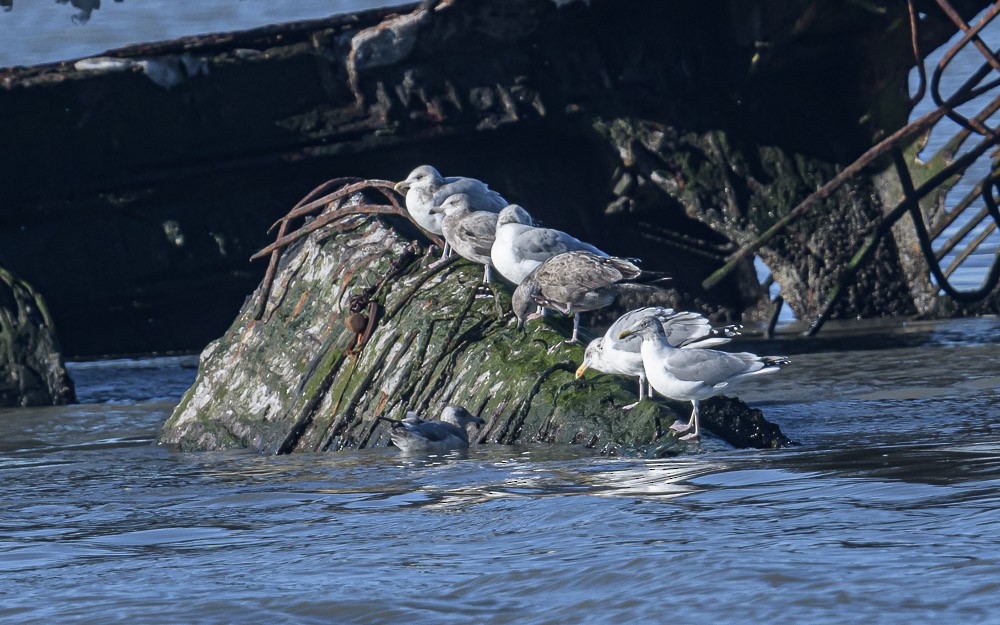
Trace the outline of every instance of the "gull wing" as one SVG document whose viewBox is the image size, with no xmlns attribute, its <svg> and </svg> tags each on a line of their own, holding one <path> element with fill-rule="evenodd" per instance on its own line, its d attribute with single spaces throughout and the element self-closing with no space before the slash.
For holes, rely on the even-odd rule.
<svg viewBox="0 0 1000 625">
<path fill-rule="evenodd" d="M 620 258 L 599 256 L 585 251 L 576 251 L 555 256 L 547 260 L 534 271 L 534 277 L 544 298 L 556 302 L 573 303 L 586 294 L 635 277 L 642 271 L 630 262 Z"/>
<path fill-rule="evenodd" d="M 714 386 L 725 383 L 735 378 L 761 369 L 765 366 L 756 355 L 749 353 L 732 353 L 701 349 L 675 350 L 663 363 L 674 376 L 683 381 L 700 381 L 709 386 Z"/>
<path fill-rule="evenodd" d="M 492 190 L 483 182 L 472 178 L 447 179 L 445 184 L 436 190 L 433 196 L 433 205 L 439 205 L 452 195 L 463 193 L 468 195 L 470 199 L 470 209 L 478 211 L 498 212 L 509 204 L 499 193 Z"/>
<path fill-rule="evenodd" d="M 478 211 L 469 214 L 459 222 L 456 236 L 468 243 L 475 254 L 489 258 L 495 237 L 497 214 Z"/>
<path fill-rule="evenodd" d="M 584 250 L 600 256 L 607 256 L 607 254 L 590 244 L 581 241 L 562 231 L 546 228 L 530 228 L 521 233 L 513 242 L 515 254 L 518 258 L 542 262 L 556 255 L 571 251 Z"/>
</svg>

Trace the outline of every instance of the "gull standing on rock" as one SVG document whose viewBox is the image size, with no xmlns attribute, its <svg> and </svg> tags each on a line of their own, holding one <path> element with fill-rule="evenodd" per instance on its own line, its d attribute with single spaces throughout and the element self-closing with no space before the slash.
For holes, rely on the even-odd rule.
<svg viewBox="0 0 1000 625">
<path fill-rule="evenodd" d="M 498 218 L 495 241 L 491 250 L 493 265 L 504 277 L 516 285 L 520 284 L 529 274 L 543 262 L 556 255 L 577 250 L 586 250 L 598 256 L 610 256 L 591 244 L 583 242 L 562 231 L 546 228 L 534 227 L 532 217 L 523 207 L 516 205 L 509 205 L 501 211 Z"/>
<path fill-rule="evenodd" d="M 438 421 L 425 421 L 415 413 L 409 410 L 403 420 L 397 420 L 379 417 L 391 423 L 390 437 L 393 444 L 405 453 L 414 452 L 440 452 L 458 449 L 468 449 L 469 441 L 466 427 L 470 422 L 481 426 L 485 423 L 483 419 L 470 413 L 463 407 L 450 405 L 445 407 Z"/>
<path fill-rule="evenodd" d="M 497 213 L 471 210 L 471 197 L 466 194 L 455 194 L 446 199 L 441 205 L 433 208 L 431 213 L 443 213 L 442 229 L 445 240 L 458 255 L 470 261 L 484 265 L 484 283 L 490 284 L 492 262 L 490 252 L 494 241 L 498 217 Z"/>
<path fill-rule="evenodd" d="M 461 177 L 443 177 L 433 166 L 423 165 L 412 170 L 406 179 L 396 184 L 393 188 L 398 192 L 405 192 L 405 203 L 408 213 L 419 226 L 432 234 L 443 235 L 442 224 L 444 213 L 433 213 L 431 209 L 439 205 L 452 195 L 462 193 L 469 196 L 471 210 L 497 213 L 509 203 L 500 194 L 492 190 L 484 183 L 476 179 Z M 445 249 L 442 255 L 443 259 L 449 250 Z"/>
<path fill-rule="evenodd" d="M 677 312 L 672 309 L 663 307 L 646 307 L 627 312 L 616 320 L 608 329 L 603 337 L 595 338 L 586 348 L 583 361 L 576 371 L 576 378 L 582 377 L 588 368 L 605 373 L 622 375 L 637 376 L 639 385 L 639 401 L 622 407 L 626 410 L 636 407 L 647 394 L 645 371 L 640 351 L 641 337 L 634 334 L 623 339 L 618 338 L 621 333 L 632 328 L 648 316 L 659 320 L 669 344 L 674 347 L 688 349 L 711 347 L 729 342 L 732 336 L 739 334 L 738 328 L 731 325 L 715 329 L 704 316 L 693 312 Z M 652 387 L 648 387 L 648 397 L 653 397 Z"/>
<path fill-rule="evenodd" d="M 650 386 L 663 396 L 692 403 L 692 414 L 687 424 L 674 423 L 670 428 L 686 434 L 683 439 L 693 439 L 699 436 L 698 410 L 699 401 L 713 396 L 730 387 L 733 383 L 750 376 L 773 373 L 790 360 L 785 357 L 759 356 L 748 352 L 732 353 L 708 349 L 679 349 L 671 345 L 660 322 L 652 317 L 647 317 L 632 328 L 620 333 L 619 340 L 635 334 L 641 337 L 640 351 L 647 380 Z"/>
<path fill-rule="evenodd" d="M 589 251 L 579 250 L 556 255 L 539 264 L 517 287 L 512 297 L 512 306 L 520 328 L 525 320 L 537 318 L 537 313 L 529 315 L 528 311 L 536 305 L 556 310 L 566 315 L 574 314 L 573 334 L 568 343 L 578 343 L 579 312 L 594 310 L 610 305 L 623 293 L 634 290 L 651 289 L 647 284 L 636 284 L 636 280 L 666 280 L 664 274 L 643 271 L 631 261 L 621 258 L 597 255 Z"/>
</svg>

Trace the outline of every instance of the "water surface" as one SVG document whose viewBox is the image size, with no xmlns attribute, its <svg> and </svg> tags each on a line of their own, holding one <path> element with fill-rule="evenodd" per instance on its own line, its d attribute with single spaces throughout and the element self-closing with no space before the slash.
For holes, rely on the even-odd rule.
<svg viewBox="0 0 1000 625">
<path fill-rule="evenodd" d="M 107 50 L 133 44 L 167 40 L 190 35 L 248 29 L 275 23 L 318 18 L 410 3 L 406 0 L 295 0 L 289 3 L 270 0 L 212 0 L 208 2 L 187 0 L 103 0 L 74 0 L 80 7 L 99 6 L 89 11 L 67 4 L 68 0 L 13 0 L 9 10 L 0 12 L 0 67 L 46 63 L 98 55 Z"/>
<path fill-rule="evenodd" d="M 83 405 L 0 411 L 0 554 L 0 621 L 14 623 L 511 623 L 524 624 L 637 623 L 995 623 L 1000 621 L 1000 320 L 985 318 L 852 332 L 832 323 L 814 343 L 743 344 L 744 348 L 791 353 L 794 363 L 777 376 L 746 384 L 740 394 L 803 445 L 780 451 L 732 450 L 709 438 L 689 456 L 665 460 L 602 457 L 575 446 L 479 446 L 464 456 L 402 458 L 394 449 L 271 457 L 241 452 L 184 454 L 154 444 L 155 433 L 194 374 L 192 358 L 73 364 Z"/>
</svg>

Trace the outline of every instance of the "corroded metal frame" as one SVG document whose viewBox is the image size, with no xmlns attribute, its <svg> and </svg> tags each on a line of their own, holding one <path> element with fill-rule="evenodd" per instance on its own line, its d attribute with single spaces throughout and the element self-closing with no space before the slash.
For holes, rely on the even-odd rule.
<svg viewBox="0 0 1000 625">
<path fill-rule="evenodd" d="M 1000 284 L 1000 249 L 996 254 L 981 286 L 973 290 L 959 290 L 951 284 L 950 278 L 956 268 L 977 250 L 1000 224 L 997 196 L 1000 192 L 1000 168 L 994 151 L 991 173 L 976 185 L 972 192 L 953 206 L 940 223 L 928 226 L 919 202 L 929 194 L 949 189 L 979 157 L 1000 143 L 1000 129 L 988 126 L 988 119 L 1000 109 L 1000 94 L 972 118 L 964 115 L 957 108 L 1000 86 L 1000 57 L 979 35 L 1000 13 L 1000 0 L 984 12 L 974 26 L 966 22 L 947 0 L 935 0 L 938 6 L 964 35 L 941 58 L 930 77 L 929 90 L 935 109 L 886 137 L 803 201 L 754 240 L 727 257 L 725 264 L 702 283 L 710 289 L 796 220 L 810 212 L 868 166 L 886 155 L 891 157 L 903 191 L 903 200 L 868 225 L 868 234 L 849 263 L 842 270 L 823 307 L 804 334 L 811 336 L 818 332 L 847 288 L 854 283 L 858 270 L 870 259 L 881 239 L 889 233 L 892 226 L 907 214 L 911 215 L 921 250 L 932 276 L 941 290 L 958 302 L 968 304 L 980 302 Z M 945 117 L 959 124 L 960 130 L 946 145 L 952 160 L 919 186 L 915 187 L 901 148 Z M 953 94 L 941 94 L 941 79 L 947 67 L 963 49 L 971 45 L 984 57 L 984 62 Z M 913 0 L 907 0 L 912 43 L 919 80 L 911 105 L 923 99 L 928 90 L 928 82 L 919 45 L 918 19 Z M 985 206 L 938 250 L 933 249 L 934 242 L 950 224 L 967 211 L 980 196 Z M 993 221 L 960 251 L 948 267 L 942 268 L 941 262 L 957 245 L 988 217 Z M 956 158 L 959 147 L 973 134 L 983 138 L 972 148 Z M 999 77 L 983 82 L 994 71 Z"/>
</svg>

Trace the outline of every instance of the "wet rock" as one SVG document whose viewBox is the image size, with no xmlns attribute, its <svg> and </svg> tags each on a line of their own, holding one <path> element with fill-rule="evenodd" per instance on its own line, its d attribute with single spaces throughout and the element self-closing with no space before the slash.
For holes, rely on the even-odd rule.
<svg viewBox="0 0 1000 625">
<path fill-rule="evenodd" d="M 266 453 L 337 450 L 388 444 L 386 425 L 376 417 L 401 418 L 407 410 L 432 413 L 446 404 L 460 404 L 487 421 L 473 439 L 479 443 L 576 443 L 617 454 L 676 453 L 687 448 L 670 434 L 657 438 L 679 416 L 667 403 L 647 401 L 631 412 L 618 408 L 634 400 L 634 380 L 604 375 L 575 380 L 574 373 L 583 356 L 582 345 L 564 345 L 572 327 L 568 318 L 528 324 L 527 331 L 518 331 L 510 309 L 510 288 L 495 284 L 493 297 L 482 297 L 476 288 L 481 279 L 481 267 L 460 260 L 432 268 L 427 265 L 434 256 L 415 252 L 413 244 L 379 219 L 363 218 L 346 234 L 320 229 L 285 251 L 261 321 L 253 319 L 260 290 L 249 298 L 229 330 L 202 353 L 198 377 L 162 430 L 161 441 L 189 449 L 251 448 Z M 714 432 L 741 445 L 771 447 L 787 442 L 777 429 L 760 428 L 760 415 L 736 400 L 717 400 L 732 417 L 709 423 Z M 358 332 L 372 319 L 375 329 L 359 348 Z"/>
<path fill-rule="evenodd" d="M 0 267 L 0 406 L 29 406 L 66 404 L 75 400 L 73 384 L 66 371 L 50 315 L 42 298 L 26 283 Z"/>
</svg>

